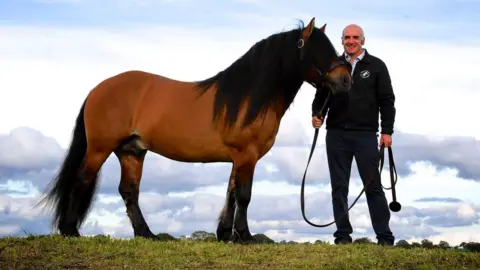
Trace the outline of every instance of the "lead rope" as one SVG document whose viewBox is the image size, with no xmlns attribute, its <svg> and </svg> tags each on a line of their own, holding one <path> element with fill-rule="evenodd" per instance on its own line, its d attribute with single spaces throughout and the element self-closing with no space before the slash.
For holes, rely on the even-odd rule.
<svg viewBox="0 0 480 270">
<path fill-rule="evenodd" d="M 311 160 L 315 147 L 318 136 L 319 129 L 316 127 L 315 131 L 311 149 L 302 181 L 301 188 L 301 196 L 300 200 L 302 215 L 305 221 L 310 225 L 314 227 L 327 227 L 335 223 L 335 220 L 327 224 L 320 225 L 310 222 L 307 218 L 305 214 L 304 189 L 306 176 L 309 164 Z M 388 147 L 389 157 L 389 162 L 391 182 L 392 186 L 388 189 L 392 189 L 392 196 L 393 200 L 389 205 L 390 210 L 394 212 L 398 212 L 401 208 L 401 204 L 396 201 L 396 192 L 395 187 L 397 180 L 397 174 L 393 158 L 393 153 L 391 147 Z M 384 160 L 384 150 L 385 146 L 382 144 L 379 154 L 380 154 L 380 181 L 381 183 L 381 172 L 383 168 Z M 364 185 L 364 187 L 360 193 L 349 208 L 346 214 L 348 214 L 348 212 L 356 203 L 364 192 L 366 187 L 368 187 L 371 183 L 371 178 L 369 178 L 368 184 Z M 330 92 L 328 92 L 328 95 L 317 117 L 321 117 L 321 113 L 326 105 L 330 97 Z"/>
</svg>

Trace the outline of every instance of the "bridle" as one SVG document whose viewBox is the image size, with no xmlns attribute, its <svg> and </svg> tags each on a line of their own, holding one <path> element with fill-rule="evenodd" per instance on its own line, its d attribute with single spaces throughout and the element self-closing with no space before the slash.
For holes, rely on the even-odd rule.
<svg viewBox="0 0 480 270">
<path fill-rule="evenodd" d="M 318 90 L 320 88 L 324 89 L 324 85 L 326 78 L 330 72 L 339 66 L 347 64 L 343 60 L 339 59 L 330 66 L 328 71 L 324 72 L 313 66 L 313 73 L 311 69 L 308 77 L 313 79 L 305 80 Z M 309 164 L 311 160 L 315 147 L 318 136 L 319 129 L 316 127 L 311 149 L 306 168 L 302 179 L 300 200 L 302 215 L 305 221 L 310 225 L 314 227 L 327 227 L 335 223 L 335 221 L 322 225 L 314 224 L 307 219 L 305 213 L 304 190 L 306 176 Z M 393 152 L 391 147 L 388 147 L 389 161 L 391 184 L 391 188 L 386 188 L 382 186 L 385 189 L 392 189 L 392 201 L 389 205 L 390 210 L 393 212 L 398 212 L 401 208 L 401 204 L 396 199 L 396 193 L 395 186 L 397 182 L 397 173 L 393 158 Z M 385 147 L 382 143 L 379 153 L 380 166 L 379 170 L 380 176 L 379 180 L 381 184 L 381 174 L 384 162 L 384 149 Z M 365 190 L 372 182 L 372 177 L 370 177 L 368 182 L 364 184 L 364 187 L 352 204 L 348 209 L 347 213 L 357 202 Z M 304 50 L 305 40 L 302 36 L 298 42 L 298 47 L 300 50 L 300 59 L 304 61 Z M 321 112 L 323 112 L 331 96 L 331 90 L 329 90 L 324 103 L 317 116 L 318 118 L 322 118 Z"/>
<path fill-rule="evenodd" d="M 324 88 L 325 81 L 330 72 L 340 66 L 344 66 L 348 67 L 345 61 L 341 60 L 342 59 L 337 59 L 337 61 L 335 61 L 330 65 L 329 69 L 325 72 L 320 69 L 312 64 L 312 69 L 308 70 L 307 78 L 309 78 L 305 81 L 317 89 L 321 88 Z M 300 61 L 304 61 L 305 40 L 302 36 L 297 42 L 297 46 L 300 51 Z"/>
</svg>

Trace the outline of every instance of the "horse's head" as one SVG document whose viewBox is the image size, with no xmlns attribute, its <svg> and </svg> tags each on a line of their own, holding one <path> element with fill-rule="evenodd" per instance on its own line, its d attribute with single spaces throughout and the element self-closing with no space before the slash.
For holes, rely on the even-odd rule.
<svg viewBox="0 0 480 270">
<path fill-rule="evenodd" d="M 300 51 L 300 56 L 304 72 L 304 80 L 319 89 L 329 89 L 334 94 L 341 92 L 349 92 L 352 80 L 350 72 L 350 66 L 340 59 L 333 45 L 325 34 L 326 24 L 319 28 L 315 28 L 315 17 L 309 23 L 302 31 L 298 41 L 298 47 Z"/>
</svg>

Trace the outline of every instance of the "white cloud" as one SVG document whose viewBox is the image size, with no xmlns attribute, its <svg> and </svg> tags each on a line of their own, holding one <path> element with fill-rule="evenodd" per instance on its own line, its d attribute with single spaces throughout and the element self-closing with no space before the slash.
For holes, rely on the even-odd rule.
<svg viewBox="0 0 480 270">
<path fill-rule="evenodd" d="M 433 166 L 424 162 L 419 162 L 411 165 L 411 167 L 414 173 L 411 176 L 402 178 L 399 177 L 396 188 L 398 201 L 402 203 L 410 203 L 413 205 L 426 205 L 423 203 L 414 203 L 415 199 L 434 197 L 452 197 L 461 199 L 467 202 L 476 203 L 480 203 L 480 200 L 477 195 L 480 191 L 480 185 L 476 182 L 468 180 L 463 180 L 456 178 L 455 170 L 438 170 Z M 383 172 L 382 177 L 384 186 L 389 187 L 390 185 L 388 172 Z"/>
<path fill-rule="evenodd" d="M 474 218 L 475 220 L 478 219 L 478 214 L 474 207 L 471 205 L 466 204 L 462 204 L 458 207 L 457 214 L 458 218 L 463 219 L 469 219 Z"/>
<path fill-rule="evenodd" d="M 83 101 L 90 90 L 102 80 L 117 73 L 132 69 L 138 69 L 158 73 L 175 79 L 188 80 L 197 80 L 214 74 L 228 65 L 241 55 L 241 52 L 249 46 L 251 42 L 238 43 L 214 40 L 195 33 L 187 29 L 158 29 L 119 32 L 82 29 L 41 29 L 17 27 L 0 27 L 0 34 L 5 37 L 0 46 L 2 61 L 0 65 L 2 96 L 7 97 L 0 100 L 0 114 L 5 115 L 0 126 L 0 132 L 6 133 L 18 126 L 26 126 L 40 130 L 48 136 L 52 136 L 58 139 L 62 147 L 67 147 L 75 118 Z M 231 53 L 234 49 L 238 53 Z"/>
<path fill-rule="evenodd" d="M 0 162 L 1 166 L 17 168 L 17 169 L 32 168 L 40 168 L 52 166 L 52 163 L 58 162 L 58 157 L 63 154 L 63 149 L 58 144 L 55 139 L 46 137 L 38 131 L 27 128 L 19 128 L 14 130 L 8 135 L 0 135 L 0 149 L 3 149 L 0 153 Z"/>
</svg>

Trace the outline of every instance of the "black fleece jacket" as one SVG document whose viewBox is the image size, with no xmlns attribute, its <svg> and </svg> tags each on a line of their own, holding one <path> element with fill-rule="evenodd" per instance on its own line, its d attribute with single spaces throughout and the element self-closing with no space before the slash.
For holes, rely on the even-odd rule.
<svg viewBox="0 0 480 270">
<path fill-rule="evenodd" d="M 342 129 L 379 131 L 379 112 L 381 117 L 381 134 L 393 134 L 393 130 L 396 112 L 395 105 L 395 98 L 389 73 L 385 63 L 380 59 L 370 54 L 365 49 L 365 54 L 362 60 L 357 62 L 353 75 L 353 81 L 352 88 L 349 93 L 342 93 L 335 95 L 331 95 L 330 99 L 323 111 L 321 115 L 326 116 L 326 129 Z M 318 114 L 324 102 L 326 95 L 326 91 L 318 89 L 312 104 L 312 116 Z M 346 59 L 343 53 L 340 57 Z"/>
</svg>

